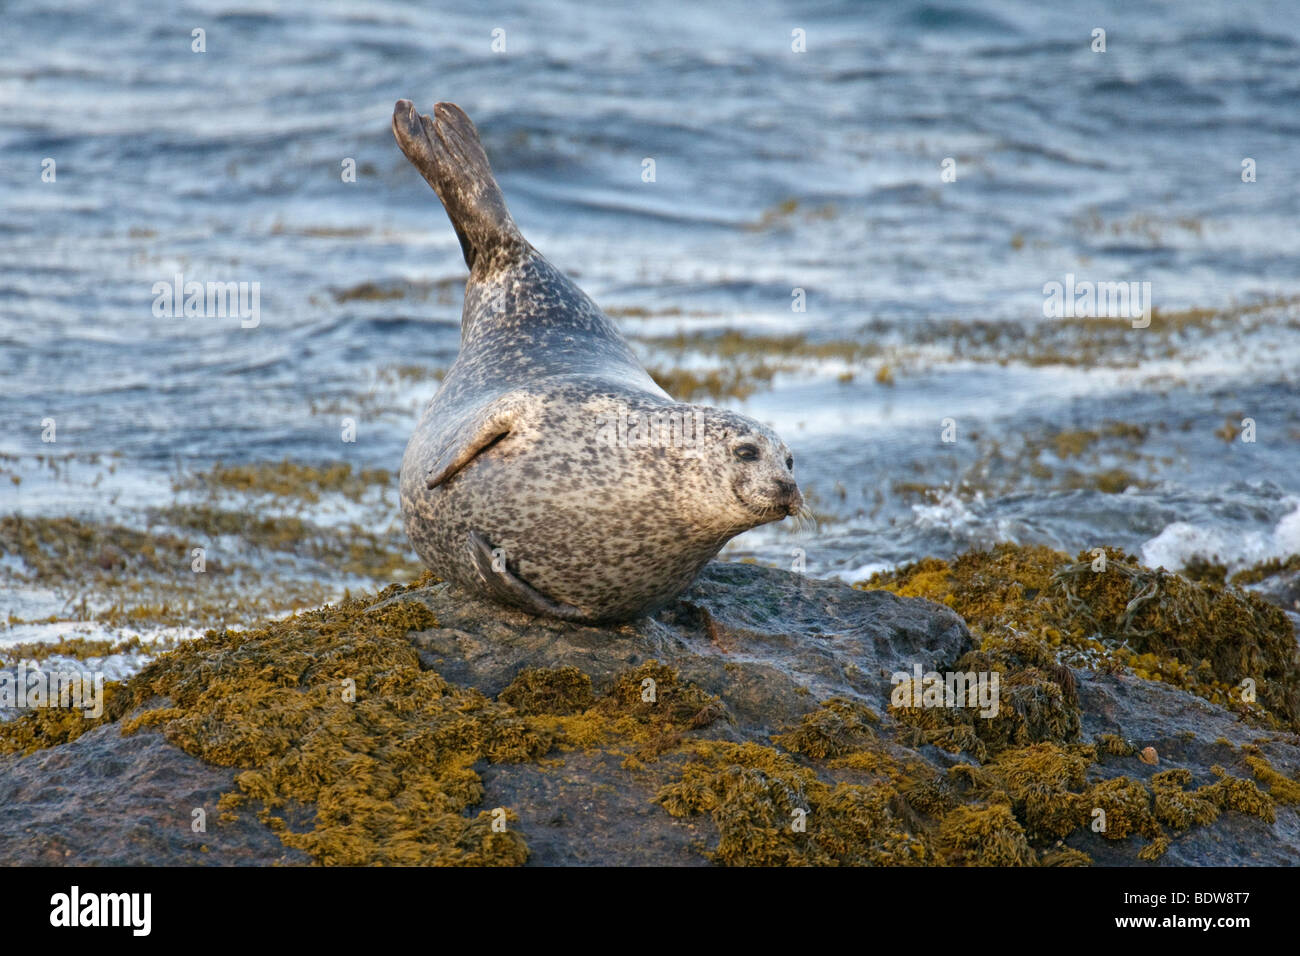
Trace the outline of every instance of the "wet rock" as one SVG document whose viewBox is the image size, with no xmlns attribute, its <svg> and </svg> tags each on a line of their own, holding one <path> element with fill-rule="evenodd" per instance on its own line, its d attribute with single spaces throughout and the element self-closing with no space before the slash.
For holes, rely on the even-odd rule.
<svg viewBox="0 0 1300 956">
<path fill-rule="evenodd" d="M 653 618 L 616 628 L 577 626 L 506 610 L 467 598 L 444 583 L 389 599 L 421 601 L 435 613 L 442 627 L 411 635 L 424 663 L 450 681 L 496 696 L 523 668 L 573 665 L 589 675 L 598 689 L 609 686 L 615 675 L 653 658 L 679 670 L 681 676 L 723 699 L 743 737 L 756 739 L 776 727 L 793 723 L 827 697 L 843 694 L 868 698 L 877 707 L 887 700 L 891 674 L 920 663 L 925 671 L 956 659 L 970 647 L 970 633 L 955 612 L 931 602 L 899 597 L 887 591 L 864 591 L 750 564 L 710 564 L 680 601 Z"/>
<path fill-rule="evenodd" d="M 395 591 L 309 626 L 352 641 L 329 666 L 331 674 L 346 674 L 351 655 L 365 656 L 369 619 L 387 616 L 402 654 L 385 647 L 363 693 L 376 694 L 404 653 L 411 673 L 435 671 L 478 717 L 477 732 L 512 742 L 513 756 L 477 760 L 471 768 L 483 795 L 462 811 L 466 818 L 508 807 L 511 831 L 524 840 L 529 865 L 694 865 L 721 862 L 1103 863 L 1115 864 L 1300 864 L 1300 817 L 1284 796 L 1300 770 L 1300 736 L 1262 729 L 1190 692 L 1125 674 L 1053 666 L 1045 649 L 1014 642 L 997 653 L 978 650 L 964 621 L 948 606 L 883 590 L 862 590 L 751 565 L 714 563 L 676 603 L 652 618 L 613 628 L 571 625 L 482 604 L 443 584 Z M 208 715 L 169 717 L 170 701 L 152 701 L 158 718 L 125 737 L 113 721 L 58 746 L 0 758 L 0 861 L 11 864 L 259 864 L 312 862 L 309 853 L 286 847 L 249 802 L 218 824 L 217 800 L 242 786 L 239 769 L 212 766 L 168 742 L 201 740 Z M 908 722 L 891 705 L 892 673 L 951 669 L 958 660 L 1006 669 L 1007 702 L 1032 730 L 1037 707 L 1078 714 L 1022 741 L 1013 734 L 975 734 L 970 723 Z M 622 701 L 642 673 L 672 676 L 686 719 L 648 724 Z M 248 662 L 246 647 L 226 636 L 195 654 L 193 682 Z M 1211 821 L 1183 828 L 1157 823 L 1151 795 L 1185 772 L 1175 797 Z M 811 805 L 809 836 L 772 833 L 772 823 Z M 636 725 L 648 734 L 581 742 L 585 721 L 599 727 Z M 1093 803 L 1105 799 L 1112 812 L 1112 840 L 1088 827 Z M 311 645 L 291 634 L 305 681 L 324 662 L 302 656 Z M 413 603 L 430 626 L 407 632 L 401 605 Z M 314 809 L 307 805 L 287 822 L 297 834 L 312 830 Z M 275 628 L 258 635 L 258 654 L 279 654 Z M 1260 760 L 1280 774 L 1269 787 L 1255 787 Z M 207 811 L 207 833 L 192 832 L 193 809 Z M 185 732 L 168 737 L 169 720 L 186 721 Z M 1142 762 L 1145 747 L 1159 753 L 1159 766 Z M 978 760 L 962 749 L 963 741 L 987 752 Z M 747 813 L 766 822 L 747 835 Z M 1123 799 L 1135 814 L 1121 821 Z"/>
<path fill-rule="evenodd" d="M 158 731 L 143 731 L 123 738 L 116 723 L 93 729 L 70 744 L 41 751 L 25 757 L 0 756 L 0 863 L 21 866 L 77 865 L 116 866 L 167 865 L 261 865 L 310 862 L 305 854 L 288 848 L 251 813 L 240 813 L 235 821 L 217 826 L 217 800 L 233 788 L 234 770 L 210 766 L 166 742 Z M 203 831 L 195 832 L 195 809 L 204 810 Z"/>
<path fill-rule="evenodd" d="M 1274 766 L 1295 776 L 1300 767 L 1300 736 L 1265 734 L 1215 705 L 1181 690 L 1131 676 L 1077 672 L 1085 737 L 1113 734 L 1134 743 L 1139 750 L 1151 745 L 1159 754 L 1159 766 L 1143 764 L 1138 753 L 1127 757 L 1101 756 L 1091 771 L 1099 779 L 1122 776 L 1149 781 L 1155 774 L 1175 767 L 1191 771 L 1194 784 L 1210 784 L 1216 779 L 1209 768 L 1220 765 L 1239 777 L 1250 778 L 1252 773 L 1242 757 L 1241 747 L 1257 746 Z M 1166 865 L 1300 865 L 1300 815 L 1294 807 L 1278 807 L 1274 824 L 1249 815 L 1225 812 L 1209 827 L 1194 827 L 1172 836 L 1170 847 L 1159 862 Z M 1141 841 L 1111 842 L 1081 833 L 1066 840 L 1070 845 L 1087 851 L 1099 865 L 1134 864 L 1134 851 Z"/>
</svg>

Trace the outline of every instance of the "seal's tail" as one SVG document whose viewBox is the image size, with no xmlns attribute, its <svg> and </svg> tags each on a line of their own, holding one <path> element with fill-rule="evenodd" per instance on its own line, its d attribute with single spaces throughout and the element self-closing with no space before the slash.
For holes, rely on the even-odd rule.
<svg viewBox="0 0 1300 956">
<path fill-rule="evenodd" d="M 395 137 L 402 151 L 433 188 L 442 202 L 460 241 L 467 265 L 472 269 L 475 263 L 500 247 L 522 244 L 522 238 L 509 213 L 474 125 L 459 107 L 450 103 L 437 103 L 434 108 L 434 118 L 419 115 L 411 102 L 405 99 L 397 101 L 392 122 Z"/>
</svg>

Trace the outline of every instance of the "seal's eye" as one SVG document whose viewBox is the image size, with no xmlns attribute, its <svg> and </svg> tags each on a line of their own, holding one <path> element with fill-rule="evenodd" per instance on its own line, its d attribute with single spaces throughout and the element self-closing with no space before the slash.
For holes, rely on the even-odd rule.
<svg viewBox="0 0 1300 956">
<path fill-rule="evenodd" d="M 785 463 L 788 470 L 792 470 L 794 462 L 793 456 L 787 456 Z"/>
<path fill-rule="evenodd" d="M 734 454 L 737 459 L 744 461 L 754 461 L 758 459 L 759 455 L 759 450 L 754 444 L 742 444 L 735 449 Z"/>
</svg>

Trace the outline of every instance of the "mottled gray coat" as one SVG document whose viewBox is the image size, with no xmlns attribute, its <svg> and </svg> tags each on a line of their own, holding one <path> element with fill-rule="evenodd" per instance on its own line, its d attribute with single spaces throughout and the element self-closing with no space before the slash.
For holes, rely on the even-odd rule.
<svg viewBox="0 0 1300 956">
<path fill-rule="evenodd" d="M 407 533 L 424 562 L 438 574 L 477 594 L 536 613 L 587 621 L 629 619 L 655 609 L 674 598 L 728 539 L 747 529 L 792 514 L 802 506 L 787 446 L 767 427 L 733 412 L 674 402 L 646 373 L 614 325 L 588 297 L 523 239 L 507 211 L 472 122 L 457 106 L 439 103 L 431 120 L 402 99 L 394 112 L 393 129 L 401 149 L 436 190 L 455 228 L 471 271 L 466 288 L 460 353 L 424 413 L 406 449 L 401 472 L 401 500 Z"/>
</svg>

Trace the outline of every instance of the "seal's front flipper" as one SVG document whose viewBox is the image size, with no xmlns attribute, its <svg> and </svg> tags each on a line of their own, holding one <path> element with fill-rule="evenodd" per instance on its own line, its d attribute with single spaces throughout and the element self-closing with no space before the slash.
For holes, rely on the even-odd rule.
<svg viewBox="0 0 1300 956">
<path fill-rule="evenodd" d="M 443 484 L 468 465 L 478 456 L 506 437 L 529 399 L 528 392 L 512 392 L 502 396 L 485 407 L 475 410 L 466 421 L 449 430 L 450 437 L 437 454 L 427 476 L 426 487 L 431 490 Z"/>
<path fill-rule="evenodd" d="M 472 530 L 468 534 L 468 547 L 479 579 L 499 602 L 523 608 L 532 614 L 548 616 L 566 620 L 581 620 L 584 616 L 580 610 L 574 606 L 555 602 L 540 593 L 508 569 L 504 552 L 494 555 L 492 546 L 480 532 Z"/>
</svg>

